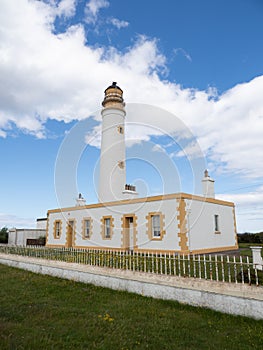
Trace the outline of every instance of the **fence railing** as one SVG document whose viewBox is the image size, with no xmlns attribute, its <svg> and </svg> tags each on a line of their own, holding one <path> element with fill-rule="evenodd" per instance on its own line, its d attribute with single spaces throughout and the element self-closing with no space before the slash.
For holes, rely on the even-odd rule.
<svg viewBox="0 0 263 350">
<path fill-rule="evenodd" d="M 120 251 L 92 249 L 60 248 L 49 248 L 41 246 L 37 247 L 7 246 L 0 246 L 0 252 L 7 254 L 14 254 L 23 256 L 83 264 L 94 266 L 105 267 L 116 269 L 122 269 L 141 272 L 164 275 L 171 275 L 181 277 L 189 277 L 214 281 L 219 281 L 231 283 L 235 283 L 263 285 L 263 272 L 256 269 L 250 257 L 240 257 L 221 255 L 186 255 L 172 254 L 145 253 L 125 251 Z"/>
</svg>

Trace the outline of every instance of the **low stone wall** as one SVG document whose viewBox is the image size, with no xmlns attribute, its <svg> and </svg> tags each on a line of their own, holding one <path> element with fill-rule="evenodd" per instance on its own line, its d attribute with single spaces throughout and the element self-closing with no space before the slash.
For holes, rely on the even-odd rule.
<svg viewBox="0 0 263 350">
<path fill-rule="evenodd" d="M 34 272 L 81 282 L 88 283 L 117 290 L 122 290 L 156 298 L 174 300 L 191 305 L 205 307 L 225 313 L 250 317 L 257 319 L 263 319 L 263 287 L 259 287 L 240 284 L 210 281 L 188 278 L 142 273 L 125 270 L 111 269 L 78 264 L 24 257 L 15 255 L 0 254 L 0 263 Z"/>
</svg>

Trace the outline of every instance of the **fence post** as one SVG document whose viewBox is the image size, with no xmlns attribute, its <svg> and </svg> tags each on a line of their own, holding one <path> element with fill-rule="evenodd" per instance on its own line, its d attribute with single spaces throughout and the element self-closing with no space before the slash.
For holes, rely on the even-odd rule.
<svg viewBox="0 0 263 350">
<path fill-rule="evenodd" d="M 251 246 L 252 253 L 253 259 L 253 264 L 254 268 L 259 270 L 263 270 L 263 260 L 261 255 L 261 251 L 262 247 L 260 246 Z"/>
</svg>

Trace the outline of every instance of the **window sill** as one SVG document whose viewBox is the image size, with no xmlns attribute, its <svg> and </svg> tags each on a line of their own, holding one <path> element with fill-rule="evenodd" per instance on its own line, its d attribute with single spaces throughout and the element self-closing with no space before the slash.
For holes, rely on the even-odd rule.
<svg viewBox="0 0 263 350">
<path fill-rule="evenodd" d="M 162 236 L 158 237 L 152 237 L 152 240 L 156 240 L 157 241 L 162 240 Z"/>
</svg>

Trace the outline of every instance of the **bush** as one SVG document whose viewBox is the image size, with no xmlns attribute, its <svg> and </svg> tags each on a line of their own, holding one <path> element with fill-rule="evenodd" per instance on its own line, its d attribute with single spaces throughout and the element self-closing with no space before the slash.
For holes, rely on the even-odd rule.
<svg viewBox="0 0 263 350">
<path fill-rule="evenodd" d="M 250 272 L 250 284 L 256 284 L 256 275 L 254 271 L 252 269 Z M 244 283 L 249 283 L 249 274 L 247 269 L 246 269 L 243 271 Z M 263 272 L 258 270 L 257 269 L 258 283 L 261 284 L 263 283 Z M 240 284 L 242 281 L 242 273 L 240 272 L 237 277 L 237 280 Z"/>
<path fill-rule="evenodd" d="M 259 232 L 261 233 L 248 233 L 238 234 L 238 243 L 256 243 L 260 244 L 263 243 L 263 232 Z"/>
<path fill-rule="evenodd" d="M 45 245 L 46 243 L 46 236 L 40 236 L 38 239 L 38 240 L 40 243 L 40 245 Z"/>
<path fill-rule="evenodd" d="M 8 243 L 8 231 L 7 227 L 3 227 L 0 231 L 0 243 Z"/>
</svg>

